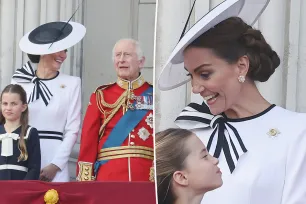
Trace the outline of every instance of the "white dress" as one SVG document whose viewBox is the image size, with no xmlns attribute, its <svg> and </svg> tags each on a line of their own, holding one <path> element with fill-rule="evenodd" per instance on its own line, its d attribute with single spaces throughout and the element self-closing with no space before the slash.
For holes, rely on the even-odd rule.
<svg viewBox="0 0 306 204">
<path fill-rule="evenodd" d="M 42 95 L 35 92 L 34 96 L 40 95 L 39 99 L 29 102 L 29 124 L 37 129 L 40 137 L 41 157 L 41 168 L 43 168 L 51 163 L 59 167 L 61 170 L 57 172 L 53 182 L 67 182 L 70 180 L 68 168 L 68 161 L 73 147 L 77 139 L 79 128 L 80 130 L 81 114 L 81 81 L 79 77 L 70 76 L 65 74 L 59 73 L 55 78 L 46 80 L 42 79 L 39 80 L 40 86 L 43 90 L 46 98 L 51 97 L 47 99 L 48 105 L 44 102 Z M 34 83 L 25 81 L 21 82 L 24 75 L 19 68 L 14 75 L 12 81 L 13 84 L 18 83 L 26 90 L 28 100 L 33 93 Z M 29 65 L 29 62 L 22 67 L 29 73 L 28 78 L 33 78 Z"/>
<path fill-rule="evenodd" d="M 201 203 L 206 204 L 306 204 L 306 114 L 292 112 L 277 106 L 272 106 L 260 114 L 248 118 L 238 119 L 226 119 L 227 123 L 226 126 L 229 132 L 226 136 L 228 142 L 231 139 L 240 155 L 233 172 L 231 174 L 223 149 L 219 157 L 219 166 L 222 172 L 223 186 L 220 188 L 205 194 Z M 175 121 L 180 127 L 192 130 L 201 140 L 206 146 L 214 129 L 208 128 L 200 127 L 202 122 L 197 122 L 190 118 L 184 119 Z M 232 125 L 238 132 L 242 140 L 247 152 L 243 153 L 231 128 L 228 127 Z M 190 106 L 188 111 L 182 112 L 180 116 L 192 115 L 192 117 L 200 117 Z M 213 140 L 211 147 L 212 151 L 217 140 Z M 231 155 L 235 157 L 232 148 Z"/>
</svg>

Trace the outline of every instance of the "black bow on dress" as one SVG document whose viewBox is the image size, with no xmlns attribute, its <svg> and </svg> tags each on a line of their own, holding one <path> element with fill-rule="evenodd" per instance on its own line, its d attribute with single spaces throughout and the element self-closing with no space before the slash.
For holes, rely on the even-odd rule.
<svg viewBox="0 0 306 204">
<path fill-rule="evenodd" d="M 52 94 L 48 88 L 43 82 L 43 81 L 38 78 L 37 77 L 33 68 L 32 67 L 30 62 L 28 62 L 21 68 L 16 70 L 16 71 L 13 76 L 13 79 L 17 81 L 19 83 L 34 83 L 34 87 L 33 90 L 30 95 L 28 103 L 30 103 L 34 101 L 39 99 L 41 97 L 46 106 L 48 105 L 53 95 Z"/>
<path fill-rule="evenodd" d="M 248 151 L 247 150 L 238 132 L 235 127 L 234 127 L 226 121 L 226 118 L 221 115 L 212 115 L 207 105 L 204 102 L 202 105 L 195 103 L 190 103 L 180 114 L 175 121 L 176 125 L 177 125 L 181 128 L 192 130 L 200 128 L 212 128 L 213 130 L 208 142 L 207 147 L 208 150 L 214 157 L 219 158 L 222 150 L 223 150 L 228 166 L 232 174 L 240 156 Z"/>
</svg>

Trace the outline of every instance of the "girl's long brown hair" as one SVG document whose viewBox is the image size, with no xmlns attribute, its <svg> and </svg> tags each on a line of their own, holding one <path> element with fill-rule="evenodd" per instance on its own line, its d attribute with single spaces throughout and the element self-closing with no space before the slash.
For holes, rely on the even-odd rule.
<svg viewBox="0 0 306 204">
<path fill-rule="evenodd" d="M 20 138 L 18 143 L 18 147 L 20 151 L 20 155 L 18 158 L 18 162 L 21 161 L 26 161 L 28 158 L 28 154 L 24 137 L 26 134 L 28 127 L 28 106 L 24 112 L 22 112 L 20 120 L 21 128 Z M 2 104 L 2 97 L 4 93 L 14 93 L 19 95 L 21 100 L 23 104 L 27 104 L 27 96 L 25 91 L 20 85 L 16 84 L 11 84 L 7 86 L 6 86 L 2 92 L 1 95 L 0 101 Z M 0 112 L 0 124 L 5 124 L 5 119 L 2 113 L 2 109 Z"/>
<path fill-rule="evenodd" d="M 188 139 L 193 133 L 189 130 L 173 128 L 170 128 L 163 131 L 156 133 L 155 138 L 156 163 L 157 184 L 158 196 L 158 203 L 163 204 L 170 204 L 174 203 L 178 196 L 174 194 L 172 188 L 172 179 L 174 171 L 180 170 L 184 168 L 184 161 L 190 152 L 185 145 Z"/>
</svg>

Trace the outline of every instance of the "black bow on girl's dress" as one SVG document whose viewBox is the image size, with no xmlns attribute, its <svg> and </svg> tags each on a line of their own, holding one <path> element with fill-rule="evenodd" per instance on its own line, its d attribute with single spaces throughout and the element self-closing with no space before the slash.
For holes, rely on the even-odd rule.
<svg viewBox="0 0 306 204">
<path fill-rule="evenodd" d="M 247 150 L 237 130 L 230 124 L 226 120 L 222 115 L 213 116 L 204 102 L 202 105 L 195 103 L 191 103 L 182 111 L 175 121 L 176 124 L 181 128 L 192 130 L 202 128 L 212 128 L 213 130 L 208 142 L 207 147 L 208 151 L 213 154 L 214 157 L 219 158 L 222 150 L 223 150 L 227 163 L 232 174 L 240 156 L 248 151 Z"/>
<path fill-rule="evenodd" d="M 46 106 L 48 105 L 53 95 L 52 94 L 48 88 L 43 82 L 43 81 L 38 78 L 37 77 L 33 68 L 32 67 L 30 62 L 28 62 L 21 68 L 16 70 L 16 71 L 13 76 L 13 79 L 17 81 L 19 83 L 34 83 L 34 87 L 33 90 L 30 95 L 28 103 L 34 102 L 34 101 L 39 99 L 41 97 Z"/>
</svg>

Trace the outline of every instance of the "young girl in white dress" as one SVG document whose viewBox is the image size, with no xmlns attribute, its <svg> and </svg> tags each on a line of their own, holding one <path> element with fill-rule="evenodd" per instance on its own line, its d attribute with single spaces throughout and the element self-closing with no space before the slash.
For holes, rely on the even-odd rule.
<svg viewBox="0 0 306 204">
<path fill-rule="evenodd" d="M 28 111 L 26 94 L 22 87 L 18 85 L 7 85 L 4 89 L 1 95 L 0 102 L 1 102 L 0 123 L 0 153 L 1 151 L 0 160 L 0 180 L 39 180 L 41 159 L 39 138 L 38 137 L 38 133 L 36 129 L 28 125 Z"/>
</svg>

